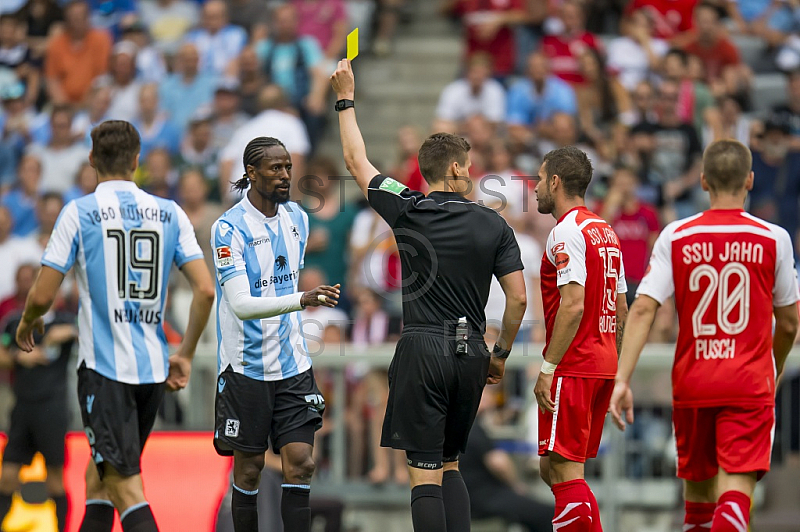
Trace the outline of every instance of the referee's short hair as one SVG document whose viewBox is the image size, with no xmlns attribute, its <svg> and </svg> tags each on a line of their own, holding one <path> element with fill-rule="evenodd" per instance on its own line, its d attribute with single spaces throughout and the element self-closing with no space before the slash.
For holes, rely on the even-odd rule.
<svg viewBox="0 0 800 532">
<path fill-rule="evenodd" d="M 710 190 L 716 193 L 720 192 L 735 193 L 743 188 L 752 168 L 752 156 L 750 150 L 743 144 L 733 139 L 723 139 L 711 143 L 706 149 L 703 156 L 703 174 Z"/>
<path fill-rule="evenodd" d="M 111 120 L 103 122 L 91 130 L 92 146 L 91 152 L 93 165 L 99 175 L 128 176 L 133 170 L 133 163 L 140 150 L 141 143 L 139 134 L 133 125 L 128 122 L 119 120 Z"/>
<path fill-rule="evenodd" d="M 419 151 L 418 158 L 421 174 L 429 184 L 437 183 L 445 179 L 447 169 L 453 162 L 457 162 L 461 165 L 466 165 L 467 155 L 471 148 L 467 140 L 459 136 L 447 133 L 435 133 L 425 140 Z"/>
<path fill-rule="evenodd" d="M 573 146 L 565 146 L 551 151 L 545 155 L 543 161 L 548 181 L 555 175 L 559 176 L 563 185 L 564 191 L 568 197 L 583 197 L 592 178 L 593 170 L 591 163 L 586 154 L 581 150 Z"/>
</svg>

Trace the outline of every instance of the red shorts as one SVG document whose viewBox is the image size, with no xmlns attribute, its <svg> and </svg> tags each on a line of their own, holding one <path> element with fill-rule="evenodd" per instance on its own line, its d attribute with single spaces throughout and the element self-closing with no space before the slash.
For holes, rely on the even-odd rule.
<svg viewBox="0 0 800 532">
<path fill-rule="evenodd" d="M 769 470 L 775 423 L 774 406 L 727 406 L 723 407 L 677 407 L 673 409 L 673 422 L 676 438 L 678 460 L 677 477 L 694 482 L 705 481 L 717 475 L 720 468 L 728 473 L 746 473 L 757 472 L 759 480 Z"/>
<path fill-rule="evenodd" d="M 555 376 L 551 390 L 551 398 L 555 404 L 555 414 L 539 411 L 539 455 L 546 455 L 553 452 L 572 461 L 584 463 L 587 459 L 596 457 L 598 451 L 614 385 L 614 379 L 585 378 Z"/>
</svg>

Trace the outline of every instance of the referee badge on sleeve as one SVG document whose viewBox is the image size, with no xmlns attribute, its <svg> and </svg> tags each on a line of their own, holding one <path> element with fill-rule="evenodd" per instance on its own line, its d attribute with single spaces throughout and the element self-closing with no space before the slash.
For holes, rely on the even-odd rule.
<svg viewBox="0 0 800 532">
<path fill-rule="evenodd" d="M 379 189 L 398 195 L 400 195 L 407 187 L 403 184 L 397 181 L 392 178 L 385 178 L 379 186 Z"/>
<path fill-rule="evenodd" d="M 221 268 L 233 265 L 233 260 L 231 250 L 229 246 L 216 247 L 216 259 L 217 267 Z"/>
</svg>

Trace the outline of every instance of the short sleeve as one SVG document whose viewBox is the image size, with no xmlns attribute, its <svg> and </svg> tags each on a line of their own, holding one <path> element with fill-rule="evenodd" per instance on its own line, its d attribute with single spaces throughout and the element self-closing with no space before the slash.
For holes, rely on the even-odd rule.
<svg viewBox="0 0 800 532">
<path fill-rule="evenodd" d="M 586 243 L 583 234 L 577 226 L 573 224 L 561 223 L 553 229 L 548 240 L 546 253 L 549 261 L 557 268 L 557 286 L 560 287 L 572 282 L 585 286 L 587 277 L 586 262 Z"/>
<path fill-rule="evenodd" d="M 620 259 L 618 275 L 617 280 L 617 294 L 627 294 L 628 290 L 623 258 L 620 252 Z"/>
<path fill-rule="evenodd" d="M 389 177 L 379 174 L 372 179 L 368 187 L 368 200 L 373 209 L 392 227 L 403 212 L 412 204 L 423 197 L 422 193 L 410 189 L 405 185 Z"/>
<path fill-rule="evenodd" d="M 78 249 L 80 237 L 80 225 L 77 204 L 73 201 L 62 209 L 49 240 L 41 261 L 42 265 L 51 267 L 63 274 L 67 273 L 74 264 Z"/>
<path fill-rule="evenodd" d="M 777 236 L 776 247 L 776 255 L 775 285 L 773 291 L 773 307 L 784 307 L 796 303 L 800 297 L 798 290 L 797 274 L 795 266 L 794 255 L 792 247 L 791 237 L 784 229 L 780 228 Z"/>
<path fill-rule="evenodd" d="M 501 236 L 495 259 L 494 268 L 494 274 L 498 279 L 506 275 L 515 271 L 523 270 L 524 267 L 521 258 L 520 249 L 512 228 L 503 222 L 503 232 Z"/>
<path fill-rule="evenodd" d="M 647 271 L 637 290 L 637 296 L 642 295 L 646 295 L 656 300 L 659 304 L 663 304 L 674 292 L 674 282 L 671 250 L 672 246 L 671 239 L 672 231 L 668 228 L 661 233 L 655 243 Z"/>
<path fill-rule="evenodd" d="M 199 259 L 203 259 L 203 253 L 197 241 L 194 229 L 184 210 L 176 204 L 174 206 L 178 223 L 178 231 L 179 231 L 175 253 L 174 260 L 175 265 L 180 268 L 188 262 Z"/>
<path fill-rule="evenodd" d="M 218 220 L 212 228 L 212 235 L 211 244 L 214 251 L 214 261 L 216 274 L 220 285 L 222 285 L 228 280 L 237 276 L 246 274 L 246 268 L 244 258 L 244 241 L 240 234 L 230 222 L 226 220 Z"/>
</svg>

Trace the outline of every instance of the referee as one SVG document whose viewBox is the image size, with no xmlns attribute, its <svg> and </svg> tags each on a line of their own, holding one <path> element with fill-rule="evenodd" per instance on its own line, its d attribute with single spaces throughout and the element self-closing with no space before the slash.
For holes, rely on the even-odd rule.
<svg viewBox="0 0 800 532">
<path fill-rule="evenodd" d="M 338 98 L 339 121 L 345 164 L 377 213 L 392 227 L 400 253 L 403 275 L 403 321 L 405 326 L 389 371 L 389 396 L 380 445 L 406 451 L 410 477 L 412 518 L 415 532 L 461 532 L 470 530 L 470 498 L 458 469 L 458 454 L 464 451 L 485 384 L 497 384 L 503 376 L 505 363 L 526 309 L 526 293 L 519 250 L 513 231 L 498 213 L 463 198 L 471 183 L 469 176 L 469 145 L 463 138 L 445 133 L 434 134 L 423 143 L 418 156 L 422 175 L 428 183 L 430 192 L 427 197 L 378 172 L 367 158 L 365 146 L 356 121 L 354 106 L 354 77 L 350 62 L 342 59 L 330 80 Z M 497 277 L 506 296 L 503 329 L 491 356 L 483 338 L 486 306 L 492 275 Z M 465 318 L 467 332 L 457 323 Z"/>
</svg>

